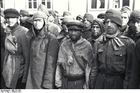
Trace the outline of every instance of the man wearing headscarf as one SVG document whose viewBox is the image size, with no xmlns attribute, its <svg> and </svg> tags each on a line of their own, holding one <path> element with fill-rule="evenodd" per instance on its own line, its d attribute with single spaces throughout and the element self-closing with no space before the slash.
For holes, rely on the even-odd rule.
<svg viewBox="0 0 140 93">
<path fill-rule="evenodd" d="M 24 52 L 26 63 L 26 70 L 24 74 L 24 80 L 27 81 L 26 86 L 27 89 L 53 89 L 54 87 L 54 81 L 56 66 L 57 56 L 58 52 L 59 44 L 55 36 L 48 31 L 46 24 L 47 17 L 45 13 L 40 11 L 36 11 L 33 15 L 33 24 L 31 28 L 28 33 L 27 33 L 24 38 L 26 39 L 22 42 L 26 42 L 26 43 L 23 48 L 25 50 Z"/>
<path fill-rule="evenodd" d="M 101 35 L 102 36 L 98 39 L 97 40 L 95 44 L 95 59 L 92 65 L 91 75 L 90 82 L 91 88 L 100 89 L 119 89 L 128 88 L 129 81 L 131 70 L 132 63 L 134 62 L 134 44 L 135 44 L 133 40 L 127 37 L 120 35 L 120 32 L 119 27 L 122 25 L 121 16 L 120 12 L 112 9 L 110 9 L 106 11 L 105 16 L 105 33 Z"/>
</svg>

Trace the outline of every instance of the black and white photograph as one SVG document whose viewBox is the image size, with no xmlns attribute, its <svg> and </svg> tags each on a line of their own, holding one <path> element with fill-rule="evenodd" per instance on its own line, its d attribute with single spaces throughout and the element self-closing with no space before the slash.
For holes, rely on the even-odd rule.
<svg viewBox="0 0 140 93">
<path fill-rule="evenodd" d="M 79 92 L 98 92 L 97 90 L 105 93 L 104 89 L 108 90 L 112 93 L 118 90 L 126 90 L 126 92 L 140 92 L 140 4 L 140 0 L 0 0 L 0 17 L 1 21 L 0 25 L 1 43 L 1 83 L 1 89 L 0 93 L 15 93 L 34 92 L 38 93 L 39 92 L 44 93 L 48 91 L 47 89 L 52 90 L 54 92 L 66 92 L 70 90 L 69 92 L 78 92 L 77 90 L 81 90 Z"/>
</svg>

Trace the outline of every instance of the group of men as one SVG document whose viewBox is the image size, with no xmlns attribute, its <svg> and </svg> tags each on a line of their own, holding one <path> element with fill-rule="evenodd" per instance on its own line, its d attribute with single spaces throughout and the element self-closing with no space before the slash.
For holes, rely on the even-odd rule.
<svg viewBox="0 0 140 93">
<path fill-rule="evenodd" d="M 42 4 L 31 18 L 29 14 L 23 10 L 19 12 L 15 9 L 11 8 L 4 10 L 3 15 L 1 12 L 1 18 L 5 18 L 5 22 L 1 20 L 1 77 L 1 88 L 12 89 L 77 89 L 122 89 L 139 88 L 140 80 L 140 28 L 140 10 L 135 10 L 131 12 L 128 12 L 129 10 L 127 6 L 123 7 L 121 11 L 109 9 L 105 12 L 103 20 L 99 19 L 94 19 L 93 14 L 87 13 L 83 16 L 78 16 L 75 20 L 70 13 L 65 11 L 61 19 L 62 23 L 59 23 L 53 11 L 47 11 Z M 125 25 L 123 23 L 128 17 L 128 20 Z M 26 19 L 26 21 L 22 20 Z M 135 36 L 139 38 L 135 38 Z"/>
</svg>

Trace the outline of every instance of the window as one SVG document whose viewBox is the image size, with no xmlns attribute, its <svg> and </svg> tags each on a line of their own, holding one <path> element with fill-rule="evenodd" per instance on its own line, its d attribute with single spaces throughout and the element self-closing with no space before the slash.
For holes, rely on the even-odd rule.
<svg viewBox="0 0 140 93">
<path fill-rule="evenodd" d="M 124 6 L 130 6 L 130 0 L 114 0 L 114 8 L 120 8 Z"/>
<path fill-rule="evenodd" d="M 38 5 L 37 7 L 37 0 L 28 0 L 28 8 L 31 9 L 37 9 Z"/>
<path fill-rule="evenodd" d="M 0 0 L 0 8 L 3 8 L 3 0 Z"/>
<path fill-rule="evenodd" d="M 129 6 L 129 0 L 123 0 L 123 6 Z"/>
<path fill-rule="evenodd" d="M 46 7 L 47 6 L 48 9 L 51 9 L 51 0 L 42 0 L 42 5 L 43 3 Z"/>
<path fill-rule="evenodd" d="M 120 0 L 114 0 L 114 8 L 120 8 Z"/>
<path fill-rule="evenodd" d="M 106 4 L 107 0 L 91 0 L 91 4 L 90 2 L 91 6 L 91 9 L 105 9 L 106 8 Z"/>
</svg>

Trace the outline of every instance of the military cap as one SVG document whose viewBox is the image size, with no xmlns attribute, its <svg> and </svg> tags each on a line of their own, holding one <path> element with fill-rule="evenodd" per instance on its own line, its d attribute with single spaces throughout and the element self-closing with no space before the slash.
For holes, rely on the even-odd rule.
<svg viewBox="0 0 140 93">
<path fill-rule="evenodd" d="M 8 8 L 10 9 L 6 9 L 4 12 L 5 18 L 18 18 L 20 14 L 19 13 L 16 9 L 12 8 Z"/>
<path fill-rule="evenodd" d="M 84 27 L 84 24 L 78 20 L 72 20 L 67 23 L 68 30 L 78 30 L 82 31 Z"/>
<path fill-rule="evenodd" d="M 29 12 L 26 10 L 20 10 L 20 15 L 27 16 L 29 16 Z"/>
</svg>

